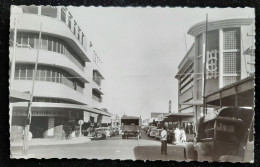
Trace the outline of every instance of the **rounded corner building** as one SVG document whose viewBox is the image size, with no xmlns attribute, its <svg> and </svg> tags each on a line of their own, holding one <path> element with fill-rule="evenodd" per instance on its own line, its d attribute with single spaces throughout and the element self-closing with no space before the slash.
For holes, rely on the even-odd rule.
<svg viewBox="0 0 260 167">
<path fill-rule="evenodd" d="M 239 81 L 254 75 L 255 71 L 255 23 L 254 18 L 232 18 L 234 19 L 216 20 L 209 20 L 207 26 L 207 33 L 206 30 L 206 22 L 204 21 L 196 24 L 190 27 L 187 33 L 194 38 L 194 42 L 178 66 L 178 72 L 175 77 L 178 81 L 178 112 L 186 114 L 191 113 L 190 117 L 184 117 L 180 119 L 184 128 L 187 125 L 194 125 L 199 117 L 203 115 L 202 107 L 203 103 L 204 87 L 205 85 L 205 93 L 206 95 L 233 84 Z M 204 64 L 206 64 L 206 81 L 204 86 Z M 206 57 L 206 63 L 204 62 Z"/>
<path fill-rule="evenodd" d="M 10 87 L 10 142 L 22 138 L 23 128 L 28 109 L 28 103 L 33 84 L 33 77 L 36 61 L 38 64 L 33 95 L 30 131 L 32 134 L 33 138 L 64 138 L 65 127 L 70 125 L 72 129 L 72 134 L 74 138 L 79 135 L 79 126 L 78 121 L 83 119 L 84 123 L 82 127 L 86 128 L 98 126 L 107 125 L 111 123 L 110 119 L 111 115 L 103 106 L 103 98 L 102 81 L 104 78 L 102 74 L 102 62 L 93 49 L 92 44 L 86 37 L 83 31 L 78 25 L 76 21 L 66 7 L 59 6 L 55 7 L 51 6 L 11 6 L 10 31 L 10 60 L 15 62 L 14 78 L 10 80 L 12 87 Z M 38 61 L 36 59 L 38 51 Z M 41 39 L 39 36 L 41 31 Z"/>
</svg>

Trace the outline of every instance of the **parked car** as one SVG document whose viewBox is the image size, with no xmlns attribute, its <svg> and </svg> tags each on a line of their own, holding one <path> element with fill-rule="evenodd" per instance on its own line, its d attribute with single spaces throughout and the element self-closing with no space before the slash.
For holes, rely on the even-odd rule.
<svg viewBox="0 0 260 167">
<path fill-rule="evenodd" d="M 149 126 L 147 131 L 147 135 L 150 136 L 151 129 L 156 127 L 154 126 Z"/>
<path fill-rule="evenodd" d="M 157 131 L 155 137 L 156 140 L 160 140 L 161 138 L 161 133 L 163 129 L 157 129 Z"/>
<path fill-rule="evenodd" d="M 150 133 L 150 137 L 155 137 L 157 132 L 158 131 L 156 127 L 152 128 Z"/>
<path fill-rule="evenodd" d="M 113 132 L 115 135 L 116 136 L 120 135 L 119 134 L 119 128 L 117 127 L 113 127 Z"/>
<path fill-rule="evenodd" d="M 104 132 L 102 131 L 97 131 L 93 133 L 92 140 L 102 140 L 107 138 Z"/>
<path fill-rule="evenodd" d="M 106 135 L 106 139 L 107 138 L 111 137 L 111 133 L 109 129 L 104 127 L 99 127 L 101 128 L 97 128 L 96 127 L 95 132 L 104 132 L 104 134 Z"/>
</svg>

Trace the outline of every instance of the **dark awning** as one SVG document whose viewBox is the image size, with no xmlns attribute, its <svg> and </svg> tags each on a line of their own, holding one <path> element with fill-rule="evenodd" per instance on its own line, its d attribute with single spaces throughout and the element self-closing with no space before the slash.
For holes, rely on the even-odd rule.
<svg viewBox="0 0 260 167">
<path fill-rule="evenodd" d="M 235 106 L 236 100 L 235 100 L 237 95 L 237 106 L 245 106 L 252 107 L 254 104 L 254 75 L 224 87 L 219 90 L 206 95 L 206 103 L 210 105 L 223 106 Z"/>
<path fill-rule="evenodd" d="M 172 122 L 177 121 L 181 118 L 194 117 L 194 113 L 171 113 L 167 115 L 166 115 L 163 121 L 168 122 Z"/>
</svg>

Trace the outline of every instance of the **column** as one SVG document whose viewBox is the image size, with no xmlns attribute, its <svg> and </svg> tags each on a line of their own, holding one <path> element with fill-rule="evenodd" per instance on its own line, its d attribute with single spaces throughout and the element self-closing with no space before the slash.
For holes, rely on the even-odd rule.
<svg viewBox="0 0 260 167">
<path fill-rule="evenodd" d="M 57 18 L 60 22 L 61 18 L 61 6 L 57 6 Z"/>
<path fill-rule="evenodd" d="M 219 88 L 222 88 L 223 86 L 223 42 L 224 44 L 223 39 L 223 29 L 219 29 Z"/>
<path fill-rule="evenodd" d="M 206 46 L 206 34 L 204 31 L 202 34 L 202 38 L 203 42 L 201 43 L 203 43 L 202 50 L 202 66 L 203 64 L 202 73 L 202 97 L 203 99 L 204 91 L 204 79 L 207 79 L 205 78 L 204 77 L 204 69 L 205 71 L 204 66 L 205 62 L 206 64 L 205 60 Z"/>
<path fill-rule="evenodd" d="M 41 6 L 38 6 L 38 15 L 41 15 Z"/>
<path fill-rule="evenodd" d="M 67 9 L 65 13 L 66 13 L 65 17 L 66 15 L 66 23 L 68 26 L 69 15 L 69 11 Z"/>
</svg>

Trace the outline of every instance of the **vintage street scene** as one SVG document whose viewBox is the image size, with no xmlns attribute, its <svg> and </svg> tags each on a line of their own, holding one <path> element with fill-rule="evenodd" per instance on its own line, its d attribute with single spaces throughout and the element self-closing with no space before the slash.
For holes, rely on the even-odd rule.
<svg viewBox="0 0 260 167">
<path fill-rule="evenodd" d="M 9 48 L 10 70 L 9 103 L 10 159 L 72 158 L 87 159 L 138 160 L 233 162 L 254 162 L 254 129 L 255 31 L 255 12 L 253 8 L 164 8 L 116 7 L 30 6 L 23 5 L 19 6 L 11 6 Z"/>
</svg>

